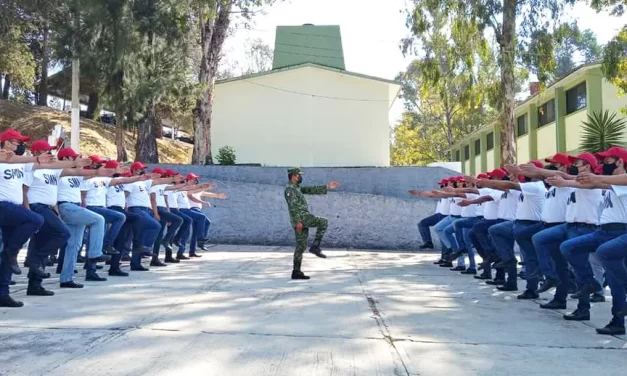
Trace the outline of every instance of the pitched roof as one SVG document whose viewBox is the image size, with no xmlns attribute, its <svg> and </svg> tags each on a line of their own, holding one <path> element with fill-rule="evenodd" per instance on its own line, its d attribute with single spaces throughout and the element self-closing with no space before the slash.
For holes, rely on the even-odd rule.
<svg viewBox="0 0 627 376">
<path fill-rule="evenodd" d="M 311 63 L 338 69 L 345 70 L 345 65 L 340 28 L 339 26 L 316 26 L 309 24 L 299 26 L 278 26 L 276 30 L 273 64 L 273 70 L 306 63 Z"/>
</svg>

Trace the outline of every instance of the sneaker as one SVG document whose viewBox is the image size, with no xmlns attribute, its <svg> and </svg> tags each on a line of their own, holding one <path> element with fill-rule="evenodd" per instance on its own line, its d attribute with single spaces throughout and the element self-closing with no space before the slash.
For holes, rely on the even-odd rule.
<svg viewBox="0 0 627 376">
<path fill-rule="evenodd" d="M 539 298 L 539 294 L 536 292 L 529 290 L 525 290 L 522 294 L 518 295 L 517 298 L 519 300 L 532 300 L 537 299 Z"/>
<path fill-rule="evenodd" d="M 77 283 L 73 281 L 68 281 L 70 282 L 61 282 L 60 284 L 60 288 L 83 288 L 84 286 L 84 285 Z"/>
<path fill-rule="evenodd" d="M 492 285 L 496 286 L 501 285 L 505 285 L 506 281 L 503 279 L 495 279 L 493 280 L 486 280 L 485 284 L 486 283 L 488 285 Z"/>
<path fill-rule="evenodd" d="M 589 295 L 599 291 L 603 288 L 602 287 L 597 281 L 592 282 L 594 283 L 587 284 L 581 287 L 581 293 Z"/>
<path fill-rule="evenodd" d="M 189 258 L 183 254 L 182 253 L 178 253 L 176 257 L 177 260 L 189 260 Z"/>
<path fill-rule="evenodd" d="M 475 279 L 484 280 L 491 280 L 492 278 L 491 274 L 484 273 L 480 274 L 482 275 L 474 276 Z"/>
<path fill-rule="evenodd" d="M 131 265 L 130 271 L 149 271 L 149 269 L 142 266 L 143 265 L 133 266 Z"/>
<path fill-rule="evenodd" d="M 150 266 L 159 267 L 164 267 L 168 265 L 164 263 L 157 259 L 153 259 L 150 264 Z"/>
<path fill-rule="evenodd" d="M 87 281 L 102 282 L 107 281 L 107 278 L 100 277 L 97 273 L 91 273 L 86 275 L 85 280 Z"/>
<path fill-rule="evenodd" d="M 542 283 L 537 292 L 539 293 L 539 294 L 547 291 L 554 287 L 557 287 L 560 283 L 559 279 L 556 279 L 548 277 L 547 278 L 544 283 Z"/>
<path fill-rule="evenodd" d="M 458 266 L 450 269 L 452 271 L 458 271 L 462 272 L 466 270 L 466 268 L 462 266 Z"/>
<path fill-rule="evenodd" d="M 580 309 L 576 309 L 576 310 L 569 314 L 564 314 L 563 318 L 568 321 L 589 321 L 590 319 L 590 312 L 587 310 Z"/>
<path fill-rule="evenodd" d="M 180 260 L 170 257 L 166 257 L 164 260 L 165 263 L 180 263 Z"/>
<path fill-rule="evenodd" d="M 497 289 L 500 291 L 518 291 L 517 285 L 510 285 L 506 284 L 502 286 L 497 286 Z"/>
<path fill-rule="evenodd" d="M 295 271 L 295 269 L 292 273 L 291 279 L 296 280 L 309 280 L 310 278 L 310 277 L 305 275 L 302 271 Z"/>
<path fill-rule="evenodd" d="M 421 250 L 429 250 L 434 249 L 434 246 L 432 242 L 426 242 L 418 248 Z"/>
<path fill-rule="evenodd" d="M 39 286 L 33 287 L 29 286 L 26 294 L 29 296 L 53 296 L 54 292 L 47 290 L 41 286 Z"/>
<path fill-rule="evenodd" d="M 3 295 L 5 296 L 0 296 L 0 307 L 12 308 L 16 308 L 23 307 L 23 303 L 19 301 L 15 301 L 12 297 L 8 295 Z"/>
<path fill-rule="evenodd" d="M 203 256 L 198 254 L 194 252 L 193 253 L 189 253 L 189 257 L 192 258 L 192 257 L 195 258 L 200 258 Z"/>
<path fill-rule="evenodd" d="M 444 261 L 438 265 L 441 267 L 446 267 L 450 268 L 453 267 L 453 263 L 449 261 Z"/>
<path fill-rule="evenodd" d="M 89 259 L 89 261 L 93 263 L 110 261 L 111 259 L 111 257 L 103 254 L 104 255 L 98 256 L 99 257 Z"/>
<path fill-rule="evenodd" d="M 603 328 L 600 328 L 596 329 L 596 333 L 603 335 L 625 335 L 626 333 L 625 326 L 623 325 L 616 324 L 612 322 L 611 322 Z"/>
<path fill-rule="evenodd" d="M 553 300 L 548 303 L 540 305 L 540 308 L 545 309 L 554 309 L 552 310 L 559 309 L 566 309 L 567 305 L 566 302 L 562 302 L 555 300 Z"/>
<path fill-rule="evenodd" d="M 459 274 L 468 275 L 476 275 L 478 270 L 469 268 L 470 269 L 464 270 L 466 271 L 461 271 L 461 273 Z"/>
<path fill-rule="evenodd" d="M 445 261 L 442 259 L 440 259 L 436 261 L 432 264 L 438 265 L 442 263 L 443 262 Z"/>
<path fill-rule="evenodd" d="M 108 271 L 108 275 L 110 276 L 123 277 L 128 277 L 129 275 L 129 273 L 125 272 L 118 268 L 119 269 L 112 269 Z"/>
<path fill-rule="evenodd" d="M 593 303 L 601 303 L 606 301 L 606 297 L 598 293 L 595 293 L 590 296 L 590 302 Z"/>
</svg>

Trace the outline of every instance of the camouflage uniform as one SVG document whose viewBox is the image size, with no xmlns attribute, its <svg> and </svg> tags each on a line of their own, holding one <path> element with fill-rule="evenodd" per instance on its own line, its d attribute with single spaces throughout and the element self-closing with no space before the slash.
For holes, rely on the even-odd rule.
<svg viewBox="0 0 627 376">
<path fill-rule="evenodd" d="M 295 231 L 296 243 L 296 247 L 294 255 L 294 271 L 300 271 L 301 267 L 303 254 L 307 247 L 309 228 L 317 228 L 315 239 L 312 244 L 312 248 L 319 246 L 327 229 L 328 222 L 325 218 L 317 217 L 309 213 L 308 207 L 304 194 L 327 194 L 327 186 L 322 186 L 300 187 L 300 185 L 290 183 L 285 189 L 284 195 L 287 202 L 292 227 Z M 288 174 L 298 174 L 302 175 L 302 171 L 297 168 L 288 170 Z M 303 230 L 299 234 L 296 230 L 296 226 L 299 221 L 303 224 Z"/>
</svg>

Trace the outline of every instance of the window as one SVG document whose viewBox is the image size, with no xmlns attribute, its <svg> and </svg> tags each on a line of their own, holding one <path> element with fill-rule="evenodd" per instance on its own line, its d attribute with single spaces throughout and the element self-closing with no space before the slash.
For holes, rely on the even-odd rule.
<svg viewBox="0 0 627 376">
<path fill-rule="evenodd" d="M 493 149 L 494 147 L 494 134 L 495 133 L 491 132 L 487 134 L 487 144 L 486 142 L 487 149 L 488 151 Z"/>
<path fill-rule="evenodd" d="M 528 133 L 528 129 L 527 114 L 526 114 L 519 116 L 517 119 L 517 137 L 519 137 L 527 134 Z"/>
<path fill-rule="evenodd" d="M 540 127 L 555 121 L 555 103 L 554 99 L 545 103 L 538 108 L 538 127 Z"/>
<path fill-rule="evenodd" d="M 476 139 L 474 145 L 474 156 L 480 155 L 481 153 L 481 144 L 480 139 Z"/>
<path fill-rule="evenodd" d="M 464 160 L 469 160 L 470 156 L 470 149 L 469 145 L 466 145 L 464 148 Z"/>
<path fill-rule="evenodd" d="M 566 114 L 572 113 L 587 106 L 586 84 L 585 81 L 570 90 L 566 91 Z"/>
<path fill-rule="evenodd" d="M 460 151 L 458 150 L 456 150 L 455 155 L 455 161 L 459 162 L 460 160 Z"/>
</svg>

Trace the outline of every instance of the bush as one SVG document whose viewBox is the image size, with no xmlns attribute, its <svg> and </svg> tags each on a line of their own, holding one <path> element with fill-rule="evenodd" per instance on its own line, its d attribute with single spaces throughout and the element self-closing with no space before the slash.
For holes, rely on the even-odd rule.
<svg viewBox="0 0 627 376">
<path fill-rule="evenodd" d="M 223 146 L 225 147 L 220 148 L 218 154 L 216 158 L 219 164 L 224 165 L 235 165 L 236 161 L 236 158 L 235 151 L 232 147 L 228 146 Z"/>
</svg>

